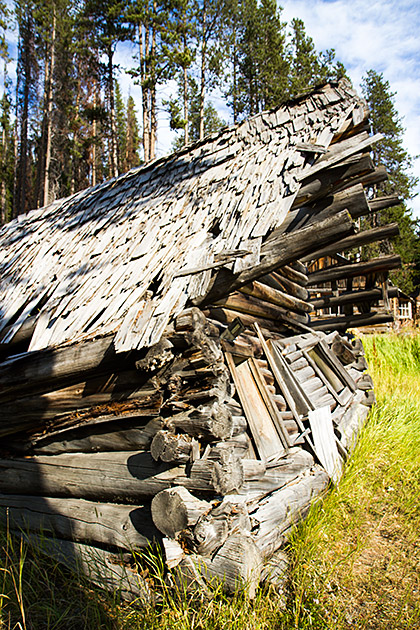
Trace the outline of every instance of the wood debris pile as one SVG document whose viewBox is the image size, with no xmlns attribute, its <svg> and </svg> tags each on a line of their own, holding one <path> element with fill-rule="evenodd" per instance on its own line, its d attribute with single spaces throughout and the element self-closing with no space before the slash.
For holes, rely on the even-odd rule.
<svg viewBox="0 0 420 630">
<path fill-rule="evenodd" d="M 180 152 L 26 216 L 2 228 L 0 262 L 0 399 L 1 403 L 0 518 L 11 529 L 22 530 L 50 552 L 71 566 L 80 563 L 94 581 L 113 589 L 120 585 L 125 596 L 151 599 L 148 579 L 134 569 L 131 551 L 160 543 L 173 576 L 205 589 L 204 578 L 221 577 L 230 591 L 242 583 L 252 597 L 260 581 L 277 579 L 273 561 L 292 528 L 331 481 L 337 482 L 356 435 L 374 399 L 360 341 L 339 335 L 348 327 L 375 322 L 374 303 L 388 295 L 387 271 L 400 263 L 395 255 L 360 264 L 351 263 L 342 252 L 396 233 L 395 225 L 358 233 L 352 220 L 397 201 L 393 198 L 367 199 L 365 187 L 387 177 L 382 169 L 374 169 L 369 151 L 376 138 L 369 137 L 366 107 L 346 82 L 328 85 L 270 112 L 266 112 Z M 345 312 L 326 317 L 322 312 L 339 307 Z M 337 293 L 337 282 L 346 282 L 346 292 Z"/>
</svg>

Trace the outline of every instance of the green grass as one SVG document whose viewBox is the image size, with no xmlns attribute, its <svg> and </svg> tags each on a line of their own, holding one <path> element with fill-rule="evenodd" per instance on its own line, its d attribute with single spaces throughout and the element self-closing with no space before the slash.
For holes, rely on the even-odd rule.
<svg viewBox="0 0 420 630">
<path fill-rule="evenodd" d="M 216 587 L 213 601 L 194 599 L 182 593 L 171 593 L 161 585 L 161 603 L 145 609 L 121 603 L 117 595 L 106 594 L 4 533 L 0 540 L 0 629 L 16 629 L 81 630 L 86 629 L 143 630 L 293 630 L 348 630 L 352 628 L 383 630 L 417 630 L 420 626 L 420 358 L 420 336 L 388 336 L 364 337 L 371 374 L 374 379 L 378 403 L 364 428 L 340 486 L 329 493 L 325 501 L 314 506 L 305 522 L 295 532 L 290 542 L 292 565 L 286 602 L 270 590 L 261 590 L 252 603 L 238 593 L 233 599 L 226 596 Z"/>
</svg>

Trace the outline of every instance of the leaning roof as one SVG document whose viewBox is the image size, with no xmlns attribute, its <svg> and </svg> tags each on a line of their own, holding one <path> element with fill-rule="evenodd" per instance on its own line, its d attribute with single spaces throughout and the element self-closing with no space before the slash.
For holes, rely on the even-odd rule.
<svg viewBox="0 0 420 630">
<path fill-rule="evenodd" d="M 180 312 L 190 300 L 207 294 L 214 267 L 226 264 L 236 271 L 258 263 L 261 243 L 270 232 L 281 224 L 294 201 L 302 180 L 309 171 L 315 155 L 301 147 L 310 144 L 326 148 L 350 117 L 356 119 L 366 105 L 345 80 L 337 84 L 328 84 L 312 93 L 226 129 L 190 147 L 95 187 L 31 212 L 3 226 L 0 232 L 0 330 L 10 327 L 4 342 L 12 338 L 28 316 L 36 314 L 37 321 L 29 350 L 34 350 L 115 332 L 115 347 L 118 352 L 152 345 L 158 341 L 170 318 Z"/>
</svg>

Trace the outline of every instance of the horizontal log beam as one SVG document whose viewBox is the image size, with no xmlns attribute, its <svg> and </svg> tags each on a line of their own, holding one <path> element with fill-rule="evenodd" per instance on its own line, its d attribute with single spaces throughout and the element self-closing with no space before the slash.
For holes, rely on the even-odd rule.
<svg viewBox="0 0 420 630">
<path fill-rule="evenodd" d="M 121 598 L 129 602 L 141 602 L 145 605 L 149 605 L 155 601 L 147 579 L 139 573 L 133 571 L 130 566 L 131 554 L 127 564 L 123 562 L 123 556 L 94 546 L 35 534 L 26 535 L 22 537 L 36 549 L 37 553 L 41 552 L 45 555 L 64 565 L 68 569 L 74 571 L 77 575 L 84 574 L 88 580 L 103 589 L 111 591 L 113 598 L 117 592 Z"/>
<path fill-rule="evenodd" d="M 0 525 L 15 530 L 31 531 L 79 542 L 86 542 L 119 547 L 123 549 L 142 548 L 149 546 L 153 540 L 160 540 L 160 533 L 154 525 L 149 506 L 140 505 L 132 506 L 103 503 L 70 498 L 49 498 L 36 496 L 0 494 Z"/>
<path fill-rule="evenodd" d="M 0 436 L 10 435 L 19 431 L 42 428 L 46 423 L 52 423 L 57 426 L 64 425 L 70 425 L 80 419 L 80 414 L 84 414 L 88 422 L 90 418 L 111 412 L 115 414 L 125 410 L 147 410 L 148 415 L 158 415 L 162 402 L 162 395 L 157 384 L 141 383 L 141 375 L 134 371 L 94 379 L 52 392 L 20 398 L 16 397 L 11 401 L 1 403 Z"/>
<path fill-rule="evenodd" d="M 323 283 L 346 278 L 362 276 L 374 273 L 378 273 L 401 267 L 401 258 L 397 255 L 391 255 L 374 259 L 368 262 L 354 263 L 329 267 L 309 274 L 309 285 L 321 284 Z"/>
<path fill-rule="evenodd" d="M 312 254 L 310 258 L 306 258 L 303 260 L 316 259 L 325 256 L 341 252 L 370 243 L 375 242 L 394 237 L 399 235 L 399 227 L 397 223 L 392 223 L 385 226 L 363 231 L 340 240 L 326 247 L 321 248 Z"/>
<path fill-rule="evenodd" d="M 364 184 L 368 177 L 375 176 L 375 169 L 370 154 L 366 153 L 352 158 L 344 163 L 328 169 L 317 174 L 302 185 L 292 206 L 292 210 L 297 208 L 305 204 L 311 203 L 322 197 L 340 189 L 348 187 L 358 183 Z M 385 178 L 387 177 L 385 171 Z"/>
<path fill-rule="evenodd" d="M 270 272 L 272 273 L 263 276 L 258 280 L 266 285 L 289 295 L 295 297 L 304 301 L 307 301 L 309 295 L 308 290 L 304 287 L 287 279 L 283 276 L 276 272 Z"/>
<path fill-rule="evenodd" d="M 265 244 L 266 248 L 270 242 L 275 241 L 278 236 L 286 232 L 291 232 L 302 228 L 310 224 L 332 216 L 343 210 L 347 210 L 353 218 L 358 218 L 371 212 L 363 186 L 360 183 L 337 193 L 327 195 L 311 206 L 306 206 L 290 211 L 287 215 L 284 222 L 269 236 Z"/>
<path fill-rule="evenodd" d="M 331 215 L 343 209 L 347 209 L 354 219 L 370 214 L 370 208 L 363 185 L 359 183 L 327 196 L 317 202 L 311 209 L 313 219 Z"/>
<path fill-rule="evenodd" d="M 393 195 L 391 196 L 377 197 L 373 199 L 369 200 L 370 211 L 374 213 L 387 208 L 399 205 L 401 204 L 401 199 L 397 196 Z"/>
<path fill-rule="evenodd" d="M 279 306 L 286 309 L 304 313 L 311 312 L 311 306 L 306 302 L 288 294 L 268 286 L 257 281 L 253 282 L 240 288 L 240 292 L 252 296 L 253 298 L 262 300 L 271 304 Z"/>
<path fill-rule="evenodd" d="M 284 542 L 286 533 L 291 527 L 305 517 L 311 505 L 327 488 L 329 481 L 329 477 L 325 470 L 319 466 L 315 466 L 310 473 L 266 497 L 250 515 L 254 523 L 254 529 L 253 533 L 254 539 L 264 558 L 270 557 Z"/>
<path fill-rule="evenodd" d="M 365 291 L 353 291 L 348 293 L 344 293 L 338 296 L 329 295 L 321 298 L 313 299 L 311 303 L 314 310 L 316 310 L 331 307 L 339 306 L 347 304 L 354 304 L 356 305 L 360 303 L 371 302 L 381 300 L 383 296 L 382 289 L 377 288 Z M 398 296 L 398 287 L 390 287 L 388 290 L 388 297 L 393 298 Z"/>
<path fill-rule="evenodd" d="M 109 370 L 110 365 L 114 365 L 118 359 L 113 346 L 114 335 L 110 335 L 100 339 L 82 342 L 71 345 L 25 353 L 21 356 L 9 359 L 0 364 L 0 383 L 1 399 L 18 392 L 21 397 L 23 392 L 40 391 L 51 391 L 59 388 L 62 383 L 70 384 L 79 382 L 87 375 L 94 372 L 105 372 Z M 126 357 L 120 355 L 121 361 Z"/>
<path fill-rule="evenodd" d="M 315 226 L 310 226 L 292 234 L 284 234 L 273 244 L 271 249 L 258 265 L 244 270 L 236 275 L 226 269 L 218 273 L 209 292 L 205 297 L 200 299 L 201 306 L 213 303 L 245 285 L 286 265 L 290 262 L 308 254 L 315 250 L 321 233 L 325 243 L 329 243 L 350 234 L 354 231 L 353 223 L 349 214 L 344 211 L 331 218 L 321 222 Z"/>
<path fill-rule="evenodd" d="M 169 464 L 156 463 L 148 452 L 133 452 L 91 453 L 66 454 L 8 459 L 4 458 L 0 459 L 0 492 L 4 494 L 19 494 L 54 497 L 75 497 L 97 501 L 118 502 L 122 500 L 136 502 L 144 498 L 149 498 L 161 491 L 176 485 L 181 485 L 192 491 L 203 492 L 220 493 L 220 487 L 240 488 L 239 480 L 243 478 L 243 470 L 238 458 L 231 457 L 227 468 L 220 462 L 213 460 L 207 464 L 207 478 L 194 474 L 194 478 L 189 478 L 185 465 L 174 466 Z M 193 464 L 192 475 L 199 466 L 198 460 Z"/>
<path fill-rule="evenodd" d="M 304 313 L 291 310 L 287 310 L 281 307 L 262 300 L 251 295 L 240 292 L 234 292 L 225 298 L 216 302 L 214 306 L 218 306 L 232 310 L 245 314 L 255 316 L 261 318 L 267 318 L 276 321 L 287 321 L 294 320 L 300 323 L 307 324 L 309 320 L 307 315 L 308 309 Z"/>
<path fill-rule="evenodd" d="M 324 318 L 316 320 L 312 320 L 311 325 L 312 328 L 317 331 L 330 331 L 337 330 L 343 332 L 349 328 L 357 328 L 367 326 L 373 326 L 381 324 L 393 322 L 394 318 L 392 314 L 388 313 L 386 314 L 371 312 L 371 313 L 347 316 L 340 316 L 329 318 Z"/>
<path fill-rule="evenodd" d="M 246 328 L 253 331 L 253 326 L 256 321 L 262 329 L 263 328 L 269 331 L 276 332 L 280 334 L 290 334 L 290 329 L 301 332 L 303 324 L 296 321 L 283 319 L 281 322 L 273 320 L 267 318 L 263 318 L 220 307 L 210 307 L 204 311 L 209 318 L 228 325 L 234 321 L 238 317 Z"/>
<path fill-rule="evenodd" d="M 4 442 L 5 446 L 14 452 L 51 455 L 63 453 L 122 451 L 144 450 L 149 448 L 154 436 L 163 426 L 163 419 L 157 416 L 148 421 L 147 417 L 138 416 L 134 419 L 130 417 L 126 418 L 122 417 L 117 422 L 113 421 L 95 424 L 89 423 L 82 427 L 74 429 L 48 432 L 35 436 L 30 436 L 27 440 L 18 435 Z"/>
<path fill-rule="evenodd" d="M 349 139 L 354 142 L 345 141 L 339 144 L 331 151 L 317 160 L 314 164 L 303 171 L 297 176 L 297 181 L 301 181 L 309 177 L 311 177 L 316 173 L 326 169 L 330 168 L 343 160 L 348 158 L 357 153 L 370 148 L 374 144 L 382 139 L 383 135 L 379 133 L 373 136 L 360 140 L 355 136 Z"/>
<path fill-rule="evenodd" d="M 297 284 L 302 287 L 305 287 L 307 283 L 307 272 L 302 269 L 303 265 L 299 265 L 299 271 L 297 268 L 293 268 L 291 264 L 290 265 L 286 265 L 276 270 L 276 271 L 279 276 Z M 268 249 L 268 255 L 270 252 Z M 292 262 L 298 262 L 297 260 Z"/>
</svg>

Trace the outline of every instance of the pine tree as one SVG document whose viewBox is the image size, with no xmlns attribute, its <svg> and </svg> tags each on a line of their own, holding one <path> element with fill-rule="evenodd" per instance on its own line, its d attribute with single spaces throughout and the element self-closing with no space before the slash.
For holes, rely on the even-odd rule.
<svg viewBox="0 0 420 630">
<path fill-rule="evenodd" d="M 115 109 L 116 127 L 117 149 L 118 170 L 120 173 L 125 171 L 123 164 L 123 158 L 125 150 L 125 142 L 127 130 L 126 127 L 126 109 L 120 86 L 118 81 L 115 81 L 114 87 L 115 97 Z"/>
<path fill-rule="evenodd" d="M 81 5 L 76 12 L 73 29 L 75 85 L 71 116 L 72 124 L 71 128 L 72 180 L 71 184 L 72 192 L 100 182 L 107 176 L 108 172 L 106 168 L 106 143 L 108 134 L 106 128 L 107 112 L 102 92 L 102 85 L 103 67 L 100 60 L 101 54 L 100 46 L 96 34 L 95 25 L 86 13 L 85 6 Z"/>
<path fill-rule="evenodd" d="M 134 40 L 138 48 L 137 65 L 128 72 L 140 83 L 142 92 L 142 112 L 144 161 L 148 162 L 156 157 L 157 135 L 158 126 L 157 111 L 158 106 L 157 89 L 169 78 L 173 77 L 174 57 L 179 39 L 176 26 L 174 9 L 181 0 L 137 0 L 129 10 L 128 17 L 135 33 Z"/>
<path fill-rule="evenodd" d="M 291 26 L 291 41 L 288 47 L 289 51 L 289 60 L 290 70 L 288 78 L 288 93 L 292 97 L 312 89 L 319 83 L 330 80 L 337 80 L 346 75 L 344 65 L 335 59 L 335 53 L 332 49 L 322 53 L 317 52 L 312 38 L 306 34 L 304 22 L 300 19 L 292 19 Z"/>
<path fill-rule="evenodd" d="M 228 93 L 230 100 L 234 107 L 234 118 L 252 115 L 279 104 L 285 97 L 287 90 L 287 78 L 289 70 L 288 61 L 285 50 L 285 25 L 280 18 L 280 13 L 275 0 L 264 0 L 260 3 L 256 0 L 243 0 L 239 7 L 233 35 L 231 26 L 231 40 L 234 47 L 233 56 L 235 64 L 233 68 L 231 84 Z"/>
<path fill-rule="evenodd" d="M 412 218 L 412 214 L 407 205 L 412 197 L 417 180 L 411 173 L 412 163 L 412 158 L 404 148 L 403 143 L 404 128 L 395 106 L 395 95 L 392 91 L 389 83 L 382 75 L 370 69 L 363 78 L 362 87 L 363 94 L 369 104 L 372 129 L 373 133 L 383 133 L 384 139 L 374 145 L 372 154 L 375 165 L 381 164 L 385 166 L 388 174 L 388 181 L 376 185 L 372 193 L 379 196 L 394 194 L 398 196 L 402 202 L 399 206 L 386 209 L 365 220 L 366 225 L 382 225 L 394 221 L 398 222 L 401 235 L 393 240 L 394 248 L 401 256 L 403 263 L 403 267 L 401 271 L 391 273 L 391 277 L 396 284 L 407 293 L 413 291 L 415 285 L 420 283 L 420 278 L 416 276 L 415 268 L 420 266 L 419 223 Z M 389 252 L 389 243 L 384 242 L 381 246 L 381 251 Z M 362 253 L 368 257 L 373 251 L 366 247 Z"/>
<path fill-rule="evenodd" d="M 197 33 L 196 6 L 194 0 L 179 0 L 174 7 L 174 22 L 176 26 L 174 33 L 174 50 L 172 60 L 177 75 L 178 89 L 178 99 L 172 98 L 164 103 L 169 109 L 171 116 L 171 127 L 174 129 L 184 129 L 184 146 L 189 143 L 190 112 L 189 108 L 190 96 L 190 85 L 191 81 L 190 70 L 196 56 L 197 50 L 197 43 L 196 39 Z"/>
<path fill-rule="evenodd" d="M 123 146 L 124 151 L 123 154 L 123 168 L 125 172 L 140 165 L 140 158 L 139 151 L 141 143 L 140 140 L 140 135 L 137 117 L 136 115 L 135 104 L 133 97 L 130 94 L 127 101 L 126 114 L 126 134 Z"/>
<path fill-rule="evenodd" d="M 11 207 L 13 191 L 14 159 L 14 147 L 13 126 L 11 116 L 11 98 L 10 94 L 11 84 L 7 69 L 8 64 L 10 60 L 6 34 L 10 17 L 9 12 L 5 4 L 0 3 L 0 58 L 3 62 L 3 94 L 1 98 L 0 105 L 1 145 L 0 146 L 0 225 L 11 219 Z"/>
<path fill-rule="evenodd" d="M 103 68 L 103 78 L 105 83 L 108 103 L 109 129 L 109 173 L 112 178 L 118 175 L 117 134 L 115 103 L 115 89 L 114 84 L 115 80 L 114 55 L 118 42 L 128 40 L 132 34 L 128 21 L 127 15 L 130 10 L 130 3 L 119 0 L 87 0 L 85 6 L 85 13 L 91 23 L 93 32 L 99 49 L 107 58 Z"/>
<path fill-rule="evenodd" d="M 38 105 L 38 90 L 39 66 L 36 51 L 36 40 L 34 14 L 35 6 L 33 0 L 15 0 L 15 16 L 18 28 L 18 50 L 16 96 L 16 116 L 18 151 L 18 155 L 15 167 L 14 199 L 13 204 L 13 216 L 23 213 L 34 207 L 32 172 L 32 158 L 30 148 L 30 124 Z"/>
<path fill-rule="evenodd" d="M 195 81 L 191 79 L 188 97 L 189 118 L 188 123 L 188 136 L 191 142 L 201 139 L 201 131 L 203 126 L 205 135 L 218 131 L 227 124 L 219 115 L 214 105 L 211 102 L 205 103 L 203 123 L 202 120 L 200 94 L 199 87 Z M 171 116 L 171 129 L 184 129 L 184 121 L 181 117 L 181 108 L 177 105 L 176 101 L 169 101 L 169 109 Z M 184 144 L 183 138 L 179 137 L 173 141 L 173 148 L 176 150 L 180 149 Z"/>
</svg>

